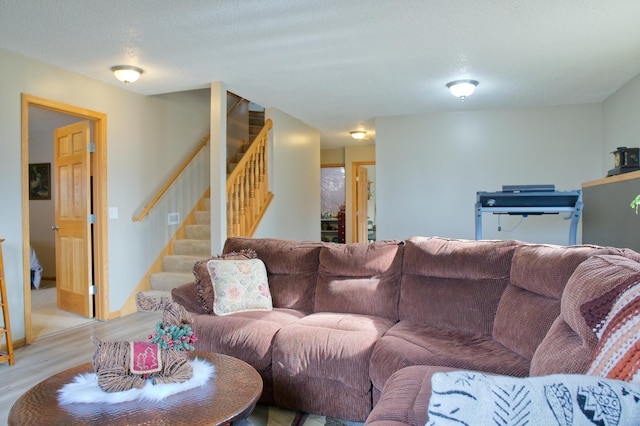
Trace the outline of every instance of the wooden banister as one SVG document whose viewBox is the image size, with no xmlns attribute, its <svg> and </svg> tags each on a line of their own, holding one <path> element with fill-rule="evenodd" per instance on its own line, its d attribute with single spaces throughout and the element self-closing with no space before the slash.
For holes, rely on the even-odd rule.
<svg viewBox="0 0 640 426">
<path fill-rule="evenodd" d="M 234 169 L 227 178 L 226 188 L 227 196 L 227 236 L 252 236 L 274 195 L 268 189 L 267 151 L 268 133 L 273 126 L 272 121 L 268 119 L 261 130 L 255 138 Z M 207 134 L 200 143 L 167 182 L 144 208 L 140 214 L 132 218 L 135 222 L 141 221 L 155 205 L 193 159 L 210 140 L 211 135 Z"/>
<path fill-rule="evenodd" d="M 149 212 L 155 205 L 173 183 L 174 183 L 181 173 L 195 157 L 200 151 L 210 140 L 210 134 L 206 134 L 202 139 L 198 146 L 194 150 L 191 154 L 176 171 L 149 203 L 145 206 L 143 210 L 139 215 L 132 218 L 134 222 L 141 221 Z"/>
<path fill-rule="evenodd" d="M 210 133 L 203 137 L 200 143 L 168 181 L 159 191 L 153 199 L 147 204 L 139 215 L 132 218 L 133 222 L 141 221 L 149 212 L 179 176 L 180 174 L 200 151 L 210 140 Z M 227 110 L 227 117 L 240 105 L 245 102 L 249 102 L 248 100 L 232 92 L 226 92 L 230 95 L 236 98 L 236 102 L 228 112 Z"/>
<path fill-rule="evenodd" d="M 274 195 L 268 191 L 267 158 L 267 150 L 268 132 L 272 127 L 272 121 L 268 119 L 263 127 L 234 169 L 227 178 L 226 190 L 227 194 L 227 237 L 240 236 L 252 236 L 260 220 Z"/>
<path fill-rule="evenodd" d="M 240 170 L 244 169 L 252 156 L 255 154 L 259 146 L 264 144 L 259 142 L 266 142 L 267 138 L 267 133 L 272 127 L 272 121 L 269 119 L 267 119 L 264 126 L 251 145 L 247 150 L 242 158 L 238 163 L 234 170 L 230 173 L 227 179 L 227 192 L 230 188 L 230 182 L 236 181 L 236 177 L 240 172 Z"/>
</svg>

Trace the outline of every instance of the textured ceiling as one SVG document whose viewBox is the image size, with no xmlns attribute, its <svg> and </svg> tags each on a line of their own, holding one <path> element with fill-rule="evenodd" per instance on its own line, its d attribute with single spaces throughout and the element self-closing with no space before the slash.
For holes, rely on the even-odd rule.
<svg viewBox="0 0 640 426">
<path fill-rule="evenodd" d="M 109 67 L 120 64 L 136 65 L 146 70 L 140 80 L 125 89 L 148 95 L 208 87 L 212 81 L 225 81 L 229 90 L 266 107 L 277 108 L 321 130 L 323 148 L 351 143 L 348 132 L 362 125 L 371 133 L 374 117 L 466 110 L 590 103 L 603 100 L 640 72 L 640 0 L 182 0 L 121 0 L 99 1 L 69 0 L 1 0 L 0 5 L 0 47 L 115 85 L 123 85 L 114 79 Z M 472 78 L 481 82 L 475 93 L 463 103 L 448 93 L 445 83 L 460 78 Z"/>
</svg>

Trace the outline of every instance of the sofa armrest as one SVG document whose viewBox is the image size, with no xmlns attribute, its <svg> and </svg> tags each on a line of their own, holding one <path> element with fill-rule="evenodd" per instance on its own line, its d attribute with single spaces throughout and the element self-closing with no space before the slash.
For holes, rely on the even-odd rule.
<svg viewBox="0 0 640 426">
<path fill-rule="evenodd" d="M 183 306 L 187 311 L 198 314 L 204 314 L 205 312 L 204 308 L 197 295 L 197 288 L 195 282 L 189 282 L 191 283 L 184 284 L 171 290 L 171 295 L 174 302 Z"/>
</svg>

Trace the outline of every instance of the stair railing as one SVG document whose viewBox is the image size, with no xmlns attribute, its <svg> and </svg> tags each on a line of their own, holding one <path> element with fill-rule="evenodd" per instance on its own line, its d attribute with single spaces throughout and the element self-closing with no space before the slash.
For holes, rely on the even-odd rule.
<svg viewBox="0 0 640 426">
<path fill-rule="evenodd" d="M 194 150 L 192 153 L 183 163 L 147 205 L 143 209 L 139 215 L 133 217 L 132 220 L 136 222 L 140 221 L 146 217 L 150 211 L 162 197 L 171 186 L 177 179 L 190 162 L 195 158 L 200 151 L 210 140 L 210 133 L 209 133 L 203 137 L 199 145 Z M 237 100 L 235 102 L 227 111 L 227 117 L 240 105 L 250 101 L 232 92 L 226 92 Z"/>
<path fill-rule="evenodd" d="M 268 132 L 272 127 L 272 120 L 266 120 L 265 124 L 227 179 L 226 189 L 227 195 L 227 236 L 252 236 L 274 195 L 268 189 L 267 150 Z M 135 223 L 144 219 L 185 169 L 189 164 L 210 141 L 210 134 L 207 134 L 189 156 L 138 215 L 131 218 Z"/>
<path fill-rule="evenodd" d="M 203 137 L 198 145 L 186 160 L 182 164 L 165 184 L 145 207 L 139 215 L 133 217 L 132 220 L 135 222 L 141 221 L 157 203 L 165 193 L 177 179 L 183 171 L 189 164 L 206 145 L 210 139 L 210 135 L 209 133 Z"/>
<path fill-rule="evenodd" d="M 272 193 L 268 191 L 267 154 L 268 131 L 272 128 L 272 122 L 269 118 L 262 129 L 231 173 L 228 175 L 226 188 L 227 196 L 227 237 L 240 236 L 252 236 L 273 197 Z"/>
</svg>

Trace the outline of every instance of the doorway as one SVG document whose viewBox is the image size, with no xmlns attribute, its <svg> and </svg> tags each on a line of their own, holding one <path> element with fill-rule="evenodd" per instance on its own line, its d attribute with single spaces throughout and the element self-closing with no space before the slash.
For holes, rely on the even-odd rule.
<svg viewBox="0 0 640 426">
<path fill-rule="evenodd" d="M 375 161 L 366 161 L 364 162 L 353 162 L 351 175 L 352 179 L 352 203 L 351 226 L 353 242 L 372 242 L 376 241 L 376 194 L 375 196 L 376 174 Z"/>
<path fill-rule="evenodd" d="M 33 339 L 31 302 L 31 270 L 30 266 L 31 250 L 31 216 L 29 195 L 30 191 L 30 185 L 29 164 L 31 163 L 29 154 L 30 142 L 30 112 L 37 118 L 37 113 L 45 110 L 59 117 L 63 116 L 72 121 L 88 120 L 91 124 L 93 131 L 93 153 L 91 157 L 89 166 L 91 178 L 88 190 L 91 195 L 90 200 L 96 220 L 92 230 L 91 247 L 87 248 L 87 256 L 93 260 L 93 274 L 92 279 L 95 292 L 95 318 L 101 320 L 109 319 L 107 269 L 107 228 L 106 177 L 106 118 L 105 114 L 58 102 L 23 94 L 22 99 L 22 156 L 23 220 L 23 234 L 25 329 L 25 340 L 28 345 Z M 54 139 L 52 134 L 50 139 L 52 144 Z M 57 182 L 52 182 L 52 187 Z"/>
<path fill-rule="evenodd" d="M 53 333 L 93 321 L 93 315 L 83 315 L 76 309 L 70 309 L 62 304 L 73 298 L 60 294 L 68 280 L 63 279 L 57 267 L 56 256 L 61 253 L 57 238 L 59 232 L 52 229 L 52 224 L 58 224 L 55 205 L 61 184 L 56 177 L 55 168 L 57 161 L 55 154 L 54 136 L 59 128 L 83 122 L 82 118 L 42 108 L 31 106 L 29 110 L 29 209 L 31 289 L 31 321 L 32 338 L 37 339 Z"/>
<path fill-rule="evenodd" d="M 345 231 L 345 168 L 343 164 L 335 165 L 321 165 L 321 186 L 320 190 L 321 196 L 321 241 L 327 242 L 344 243 L 346 238 Z"/>
</svg>

